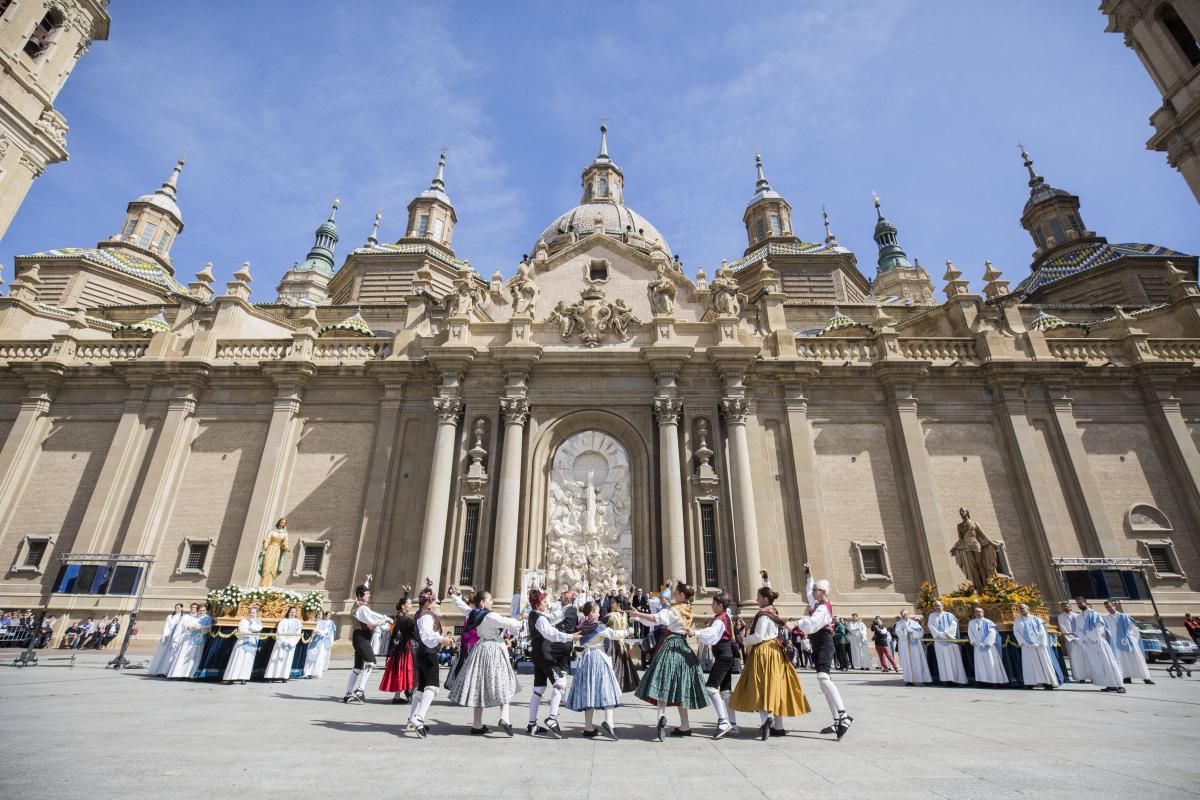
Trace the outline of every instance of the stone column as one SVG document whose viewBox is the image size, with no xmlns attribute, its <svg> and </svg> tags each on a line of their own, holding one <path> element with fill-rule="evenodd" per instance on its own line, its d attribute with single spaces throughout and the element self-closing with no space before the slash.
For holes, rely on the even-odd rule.
<svg viewBox="0 0 1200 800">
<path fill-rule="evenodd" d="M 802 384 L 787 384 L 783 386 L 788 425 L 788 432 L 801 521 L 805 557 L 811 567 L 814 577 L 833 576 L 832 559 L 829 550 L 829 536 L 824 512 L 814 445 L 812 426 L 807 416 L 807 400 Z"/>
<path fill-rule="evenodd" d="M 22 369 L 26 384 L 26 391 L 20 402 L 20 406 L 16 420 L 0 450 L 0 533 L 6 530 L 24 486 L 33 469 L 38 454 L 51 423 L 49 412 L 52 401 L 62 382 L 62 370 L 40 366 Z"/>
<path fill-rule="evenodd" d="M 735 525 L 735 551 L 737 558 L 737 583 L 740 603 L 751 602 L 761 584 L 761 558 L 754 500 L 752 474 L 746 426 L 749 410 L 749 402 L 743 397 L 726 397 L 721 400 L 721 410 L 726 423 L 728 440 L 728 452 L 731 471 L 731 494 Z"/>
<path fill-rule="evenodd" d="M 1078 496 L 1076 505 L 1084 511 L 1084 520 L 1090 527 L 1095 550 L 1086 556 L 1118 558 L 1122 556 L 1120 542 L 1105 513 L 1105 507 L 1099 487 L 1091 468 L 1080 430 L 1075 423 L 1071 389 L 1066 383 L 1052 383 L 1046 387 L 1053 414 L 1054 430 L 1061 446 L 1068 456 L 1065 472 L 1073 483 L 1072 490 Z"/>
<path fill-rule="evenodd" d="M 303 423 L 298 417 L 306 383 L 315 371 L 310 365 L 288 365 L 272 373 L 278 391 L 273 401 L 271 418 L 238 546 L 233 572 L 233 582 L 252 587 L 258 584 L 257 557 L 264 536 L 282 514 L 284 490 L 294 459 Z M 287 571 L 277 576 L 279 584 L 286 583 Z M 292 557 L 298 557 L 298 552 L 293 550 Z"/>
<path fill-rule="evenodd" d="M 954 570 L 945 536 L 942 532 L 943 526 L 958 524 L 943 518 L 937 502 L 928 456 L 924 443 L 924 433 L 918 413 L 918 401 L 910 381 L 888 379 L 883 383 L 889 394 L 906 493 L 909 499 L 911 529 L 917 535 L 913 543 L 916 557 L 923 566 L 924 579 L 934 582 L 941 591 L 949 591 L 961 582 Z"/>
<path fill-rule="evenodd" d="M 131 374 L 127 376 L 129 390 L 117 428 L 81 522 L 76 539 L 75 549 L 82 552 L 103 552 L 111 549 L 125 508 L 131 500 L 131 494 L 141 461 L 138 456 L 149 432 L 141 416 L 149 394 L 150 375 Z"/>
<path fill-rule="evenodd" d="M 380 545 L 395 456 L 399 422 L 403 401 L 404 383 L 399 379 L 382 379 L 383 393 L 379 403 L 374 441 L 370 462 L 367 486 L 363 504 L 357 551 L 348 589 L 352 590 L 368 573 L 375 575 L 372 585 L 376 590 L 383 586 L 382 577 L 384 573 Z"/>
<path fill-rule="evenodd" d="M 462 410 L 462 401 L 457 397 L 437 397 L 433 402 L 437 417 L 437 427 L 426 504 L 426 509 L 418 560 L 418 574 L 414 586 L 422 586 L 427 576 L 432 579 L 436 590 L 440 585 L 446 538 L 446 531 L 458 421 Z"/>
<path fill-rule="evenodd" d="M 173 496 L 186 460 L 195 427 L 194 415 L 199 392 L 207 376 L 207 369 L 202 369 L 189 374 L 176 376 L 167 405 L 167 410 L 154 443 L 149 465 L 125 535 L 119 547 L 122 553 L 154 553 L 163 527 L 166 523 Z"/>
<path fill-rule="evenodd" d="M 517 584 L 516 563 L 523 455 L 524 427 L 528 419 L 529 405 L 525 397 L 505 397 L 500 401 L 504 424 L 503 453 L 498 483 L 498 495 L 494 546 L 492 550 L 492 568 L 491 591 L 496 598 L 505 601 L 515 593 Z"/>
<path fill-rule="evenodd" d="M 1176 390 L 1177 382 L 1190 369 L 1176 364 L 1164 365 L 1141 365 L 1138 369 L 1138 378 L 1150 409 L 1153 422 L 1167 451 L 1168 458 L 1172 465 L 1173 482 L 1177 487 L 1192 519 L 1190 527 L 1195 528 L 1200 522 L 1200 452 L 1191 436 L 1181 412 L 1180 401 Z M 1183 527 L 1176 523 L 1176 528 Z"/>
<path fill-rule="evenodd" d="M 678 424 L 679 414 L 682 408 L 682 401 L 672 397 L 657 397 L 654 401 L 654 411 L 658 423 L 660 459 L 660 501 L 662 516 L 662 547 L 664 576 L 670 580 L 688 580 L 683 512 L 683 499 Z"/>
</svg>

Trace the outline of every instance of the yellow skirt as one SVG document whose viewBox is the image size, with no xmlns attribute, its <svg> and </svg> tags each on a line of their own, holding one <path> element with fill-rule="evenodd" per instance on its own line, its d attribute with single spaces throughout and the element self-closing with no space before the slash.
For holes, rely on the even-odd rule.
<svg viewBox="0 0 1200 800">
<path fill-rule="evenodd" d="M 763 642 L 752 648 L 731 697 L 731 707 L 737 711 L 744 712 L 766 711 L 780 717 L 793 717 L 809 713 L 811 709 L 799 681 L 795 670 L 785 657 L 779 645 L 774 642 Z"/>
</svg>

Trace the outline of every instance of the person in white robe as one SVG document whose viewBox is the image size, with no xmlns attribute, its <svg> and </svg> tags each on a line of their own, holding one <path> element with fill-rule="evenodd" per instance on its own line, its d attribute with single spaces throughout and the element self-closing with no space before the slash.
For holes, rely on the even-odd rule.
<svg viewBox="0 0 1200 800">
<path fill-rule="evenodd" d="M 235 644 L 223 675 L 223 682 L 244 684 L 250 679 L 258 649 L 263 623 L 258 617 L 258 607 L 250 607 L 249 616 L 239 621 Z"/>
<path fill-rule="evenodd" d="M 1106 601 L 1104 605 L 1106 612 L 1106 624 L 1115 655 L 1121 669 L 1124 684 L 1131 683 L 1133 679 L 1140 679 L 1146 684 L 1155 684 L 1150 676 L 1141 645 L 1141 636 L 1135 620 L 1129 615 L 1118 610 L 1113 601 Z"/>
<path fill-rule="evenodd" d="M 169 670 L 174 649 L 174 639 L 176 629 L 184 616 L 183 603 L 175 603 L 174 612 L 164 620 L 163 629 L 153 657 L 147 670 L 147 674 L 154 676 L 166 675 Z"/>
<path fill-rule="evenodd" d="M 298 615 L 298 607 L 292 606 L 288 609 L 286 618 L 281 619 L 276 628 L 275 635 L 275 642 L 263 676 L 265 680 L 285 682 L 289 679 L 295 650 L 300 640 L 302 628 L 302 623 Z"/>
<path fill-rule="evenodd" d="M 927 621 L 928 630 L 934 641 L 934 649 L 940 683 L 951 683 L 959 685 L 967 685 L 968 681 L 961 655 L 961 650 L 957 641 L 959 628 L 957 617 L 953 613 L 946 611 L 941 601 L 935 601 L 934 608 Z"/>
<path fill-rule="evenodd" d="M 1045 624 L 1041 619 L 1031 614 L 1028 605 L 1023 603 L 1018 605 L 1019 616 L 1013 622 L 1013 633 L 1021 649 L 1023 681 L 1026 686 L 1034 686 L 1039 685 L 1048 691 L 1057 688 L 1059 682 L 1050 651 L 1049 640 Z"/>
<path fill-rule="evenodd" d="M 1079 626 L 1080 614 L 1072 610 L 1069 602 L 1063 601 L 1060 605 L 1060 613 L 1057 618 L 1058 625 L 1062 640 L 1065 644 L 1071 672 L 1074 680 L 1081 683 L 1089 679 L 1086 667 L 1086 659 L 1083 655 L 1077 632 Z"/>
<path fill-rule="evenodd" d="M 1108 632 L 1103 616 L 1089 606 L 1084 598 L 1078 597 L 1075 602 L 1080 611 L 1077 630 L 1079 647 L 1090 679 L 1094 686 L 1101 687 L 1101 691 L 1121 693 L 1125 693 L 1120 668 L 1107 637 Z"/>
<path fill-rule="evenodd" d="M 932 680 L 923 643 L 924 631 L 918 621 L 909 617 L 907 609 L 904 609 L 895 627 L 904 682 L 908 685 L 930 683 Z"/>
<path fill-rule="evenodd" d="M 307 651 L 303 677 L 308 678 L 321 678 L 329 663 L 331 651 L 336 634 L 336 625 L 332 618 L 332 612 L 326 610 L 315 628 L 312 640 Z"/>
<path fill-rule="evenodd" d="M 1008 684 L 1008 677 L 1004 668 L 999 645 L 999 633 L 995 623 L 985 617 L 983 607 L 975 606 L 972 611 L 973 616 L 968 626 L 968 638 L 973 648 L 974 662 L 974 679 L 978 683 L 1000 686 Z"/>
<path fill-rule="evenodd" d="M 872 662 L 869 633 L 866 625 L 856 612 L 852 616 L 851 621 L 848 625 L 848 630 L 852 667 L 857 670 L 872 670 Z"/>
<path fill-rule="evenodd" d="M 389 645 L 392 626 L 390 620 L 388 622 L 375 626 L 372 632 L 371 642 L 372 652 L 377 656 L 381 656 L 386 657 Z"/>
<path fill-rule="evenodd" d="M 181 631 L 181 640 L 177 655 L 168 674 L 168 678 L 184 680 L 193 678 L 200 662 L 207 639 L 207 635 L 213 624 L 213 618 L 206 612 L 199 614 L 200 605 L 196 604 L 197 616 L 185 616 L 180 625 Z"/>
</svg>

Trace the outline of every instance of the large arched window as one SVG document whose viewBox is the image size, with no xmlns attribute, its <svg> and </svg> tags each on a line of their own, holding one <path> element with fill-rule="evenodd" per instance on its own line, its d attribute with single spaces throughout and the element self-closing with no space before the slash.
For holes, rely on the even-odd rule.
<svg viewBox="0 0 1200 800">
<path fill-rule="evenodd" d="M 1200 43 L 1197 42 L 1197 38 L 1171 4 L 1166 3 L 1159 8 L 1156 14 L 1157 19 L 1175 42 L 1184 58 L 1193 66 L 1200 65 Z"/>
<path fill-rule="evenodd" d="M 50 9 L 36 27 L 23 48 L 26 55 L 36 59 L 50 46 L 57 30 L 62 27 L 64 20 L 61 12 L 56 9 Z"/>
</svg>

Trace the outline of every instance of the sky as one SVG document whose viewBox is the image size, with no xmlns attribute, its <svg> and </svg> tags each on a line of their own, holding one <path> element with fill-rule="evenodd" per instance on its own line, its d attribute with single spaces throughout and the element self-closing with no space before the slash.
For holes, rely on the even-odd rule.
<svg viewBox="0 0 1200 800">
<path fill-rule="evenodd" d="M 1200 210 L 1182 178 L 1160 153 L 1147 151 L 1148 117 L 1162 102 L 1141 64 L 1091 1 L 976 3 L 900 0 L 830 2 L 512 3 L 144 2 L 111 3 L 111 38 L 92 44 L 55 103 L 70 123 L 68 162 L 52 166 L 34 185 L 0 246 L 5 278 L 11 280 L 13 256 L 58 247 L 89 247 L 119 230 L 128 200 L 157 189 L 181 153 L 188 154 L 177 197 L 187 226 L 171 250 L 177 276 L 184 284 L 210 260 L 220 288 L 243 261 L 250 261 L 256 302 L 271 302 L 281 273 L 305 256 L 334 196 L 339 197 L 337 262 L 367 238 L 375 211 L 382 210 L 381 241 L 403 236 L 408 202 L 430 183 L 440 148 L 448 148 L 446 183 L 458 215 L 453 249 L 486 278 L 498 269 L 507 277 L 547 224 L 580 201 L 579 174 L 597 153 L 599 120 L 608 120 L 610 153 L 625 175 L 625 201 L 659 228 L 689 274 L 740 257 L 747 245 L 741 215 L 754 190 L 754 153 L 761 151 L 770 183 L 791 202 L 796 235 L 820 242 L 823 205 L 841 243 L 853 250 L 866 277 L 875 275 L 872 193 L 877 191 L 906 251 L 928 268 L 940 294 L 945 259 L 954 260 L 977 289 L 988 258 L 1014 283 L 1028 274 L 1033 244 L 1018 222 L 1029 189 L 1016 144 L 1025 144 L 1046 181 L 1080 196 L 1083 224 L 1114 242 L 1148 242 L 1200 254 Z"/>
</svg>

